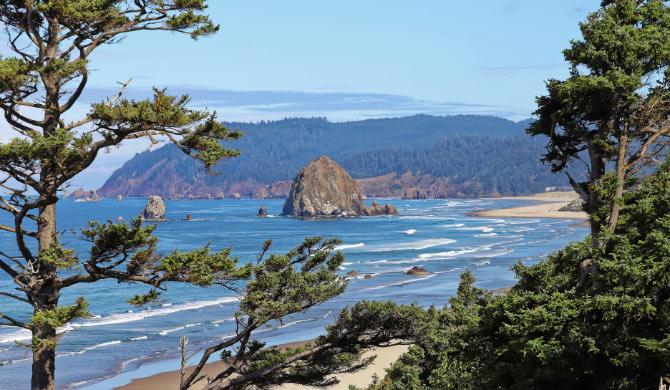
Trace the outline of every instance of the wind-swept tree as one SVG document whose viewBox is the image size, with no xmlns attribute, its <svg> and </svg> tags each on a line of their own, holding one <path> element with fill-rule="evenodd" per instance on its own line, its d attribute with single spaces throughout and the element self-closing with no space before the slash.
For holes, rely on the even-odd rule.
<svg viewBox="0 0 670 390">
<path fill-rule="evenodd" d="M 333 374 L 358 370 L 372 362 L 374 357 L 362 358 L 362 352 L 371 346 L 385 345 L 406 342 L 415 334 L 421 308 L 416 306 L 399 306 L 392 303 L 362 302 L 343 310 L 325 335 L 300 347 L 283 349 L 268 347 L 257 339 L 258 331 L 274 325 L 279 325 L 279 321 L 293 314 L 303 312 L 342 293 L 347 282 L 336 273 L 345 258 L 340 252 L 333 253 L 337 240 L 324 240 L 317 238 L 307 238 L 303 244 L 284 255 L 271 255 L 265 260 L 262 252 L 243 291 L 239 310 L 235 317 L 237 324 L 235 335 L 205 349 L 203 355 L 193 368 L 184 369 L 180 389 L 185 390 L 195 387 L 220 390 L 229 389 L 268 388 L 285 383 L 293 383 L 322 386 L 338 383 Z M 217 353 L 226 368 L 212 377 L 206 377 L 202 371 L 206 363 Z"/>
<path fill-rule="evenodd" d="M 17 253 L 1 252 L 0 267 L 16 285 L 16 292 L 1 292 L 0 297 L 28 304 L 32 312 L 30 319 L 23 319 L 0 311 L 0 324 L 25 328 L 32 332 L 32 389 L 53 389 L 58 328 L 75 318 L 87 315 L 87 305 L 83 296 L 71 305 L 61 305 L 59 299 L 63 290 L 80 283 L 94 283 L 103 279 L 143 283 L 160 290 L 167 281 L 189 282 L 198 285 L 223 284 L 249 276 L 250 267 L 238 267 L 227 251 L 213 253 L 207 248 L 187 253 L 177 252 L 164 256 L 158 256 L 152 227 L 144 227 L 137 221 L 130 224 L 93 223 L 81 233 L 92 244 L 90 254 L 83 258 L 61 245 L 56 220 L 58 193 L 69 181 L 88 167 L 103 150 L 117 146 L 127 140 L 145 138 L 153 142 L 167 139 L 211 169 L 222 158 L 236 156 L 237 152 L 222 146 L 221 141 L 239 138 L 240 132 L 226 130 L 211 113 L 189 109 L 187 96 L 175 97 L 157 89 L 152 98 L 144 100 L 127 100 L 122 91 L 113 99 L 94 104 L 83 118 L 70 120 L 68 115 L 84 92 L 89 76 L 89 60 L 98 47 L 118 42 L 130 32 L 159 30 L 185 34 L 195 39 L 213 34 L 218 28 L 205 13 L 206 0 L 22 0 L 0 2 L 0 17 L 10 55 L 0 59 L 0 107 L 9 126 L 16 136 L 0 146 L 0 186 L 10 195 L 0 198 L 0 208 L 11 215 L 13 223 L 0 229 L 14 234 Z M 157 295 L 153 293 L 146 297 L 135 297 L 137 303 Z"/>
<path fill-rule="evenodd" d="M 537 120 L 527 131 L 532 135 L 543 135 L 549 138 L 545 160 L 552 164 L 554 172 L 565 172 L 574 189 L 580 194 L 590 215 L 593 244 L 598 247 L 598 236 L 604 232 L 612 232 L 617 225 L 623 196 L 642 169 L 659 164 L 670 139 L 670 21 L 670 8 L 666 0 L 611 0 L 602 2 L 602 7 L 591 15 L 581 25 L 582 38 L 573 41 L 564 54 L 571 67 L 571 76 L 565 80 L 548 80 L 547 95 L 538 98 Z M 571 166 L 582 163 L 588 168 L 589 176 L 584 180 L 570 174 Z"/>
</svg>

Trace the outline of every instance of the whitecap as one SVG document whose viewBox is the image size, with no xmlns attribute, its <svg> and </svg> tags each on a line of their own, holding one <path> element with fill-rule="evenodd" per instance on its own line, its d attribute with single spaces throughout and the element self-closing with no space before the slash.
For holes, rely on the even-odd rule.
<svg viewBox="0 0 670 390">
<path fill-rule="evenodd" d="M 456 223 L 454 224 L 449 224 L 439 225 L 439 227 L 444 228 L 457 228 L 465 226 L 465 224 L 463 223 Z"/>
<path fill-rule="evenodd" d="M 409 229 L 402 232 L 407 235 L 412 235 L 416 233 L 416 229 Z"/>
<path fill-rule="evenodd" d="M 334 248 L 334 250 L 338 251 L 341 250 L 357 248 L 365 247 L 366 245 L 363 243 L 357 243 L 355 244 L 345 244 L 339 245 Z"/>
<path fill-rule="evenodd" d="M 202 323 L 196 323 L 192 324 L 189 324 L 182 326 L 177 327 L 163 330 L 158 332 L 159 335 L 164 336 L 168 335 L 168 334 L 172 333 L 189 328 L 202 325 Z"/>
<path fill-rule="evenodd" d="M 190 302 L 172 306 L 136 312 L 129 311 L 128 313 L 112 315 L 100 318 L 99 320 L 75 323 L 71 324 L 71 328 L 91 327 L 120 324 L 138 321 L 148 318 L 158 316 L 163 316 L 183 311 L 200 309 L 205 307 L 221 305 L 222 304 L 240 301 L 238 297 L 224 297 L 213 300 Z"/>
<path fill-rule="evenodd" d="M 438 246 L 442 246 L 451 244 L 456 242 L 456 240 L 445 238 L 439 239 L 429 239 L 417 241 L 407 242 L 398 243 L 375 247 L 369 247 L 368 251 L 373 252 L 384 252 L 404 250 L 420 250 Z"/>
<path fill-rule="evenodd" d="M 474 227 L 461 227 L 456 230 L 467 231 L 479 231 L 483 233 L 487 233 L 491 232 L 495 230 L 493 227 L 487 226 L 478 226 Z"/>
<path fill-rule="evenodd" d="M 456 257 L 460 255 L 476 252 L 481 249 L 474 248 L 472 249 L 468 249 L 454 250 L 445 252 L 429 253 L 425 253 L 418 255 L 419 259 L 425 260 L 430 259 L 444 259 Z"/>
<path fill-rule="evenodd" d="M 63 357 L 75 355 L 81 355 L 87 352 L 102 348 L 120 344 L 123 342 L 120 340 L 113 340 L 115 341 L 111 341 L 102 343 L 88 347 L 81 349 L 83 350 L 73 352 L 69 352 L 56 355 L 59 357 Z"/>
<path fill-rule="evenodd" d="M 0 334 L 0 344 L 6 343 L 19 342 L 32 339 L 32 333 L 28 330 L 22 329 L 7 333 Z"/>
<path fill-rule="evenodd" d="M 406 280 L 398 282 L 379 286 L 371 287 L 361 290 L 364 291 L 370 291 L 382 289 L 390 287 L 401 286 L 408 284 L 416 283 L 430 279 L 436 276 L 438 274 L 431 274 L 427 276 L 422 278 L 418 278 L 410 280 Z"/>
</svg>

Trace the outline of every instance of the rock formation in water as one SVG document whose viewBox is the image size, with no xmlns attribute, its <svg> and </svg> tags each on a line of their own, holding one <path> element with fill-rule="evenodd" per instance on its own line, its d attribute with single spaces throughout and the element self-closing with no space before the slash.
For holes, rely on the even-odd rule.
<svg viewBox="0 0 670 390">
<path fill-rule="evenodd" d="M 426 193 L 423 189 L 415 187 L 410 187 L 409 189 L 405 190 L 405 191 L 402 197 L 403 199 L 414 200 L 423 200 L 428 198 L 427 194 Z"/>
<path fill-rule="evenodd" d="M 418 266 L 414 266 L 406 272 L 407 275 L 414 276 L 425 276 L 430 275 L 430 272 L 423 268 Z"/>
<path fill-rule="evenodd" d="M 268 216 L 268 212 L 266 207 L 263 205 L 261 205 L 258 211 L 257 216 L 257 217 L 264 218 Z"/>
<path fill-rule="evenodd" d="M 95 190 L 86 190 L 83 188 L 79 188 L 73 192 L 65 195 L 65 199 L 70 199 L 81 202 L 95 202 L 100 200 L 99 196 Z"/>
<path fill-rule="evenodd" d="M 365 215 L 373 216 L 386 215 L 398 215 L 398 211 L 396 207 L 391 204 L 387 204 L 383 206 L 379 205 L 378 203 L 373 201 L 370 208 L 367 209 L 367 213 Z"/>
<path fill-rule="evenodd" d="M 293 181 L 290 192 L 283 209 L 283 215 L 307 218 L 336 217 L 348 217 L 372 215 L 379 215 L 393 208 L 377 206 L 373 214 L 365 205 L 362 199 L 362 195 L 357 183 L 342 167 L 328 157 L 322 156 L 305 166 Z"/>
<path fill-rule="evenodd" d="M 142 216 L 144 220 L 151 221 L 165 221 L 166 208 L 164 203 L 161 197 L 153 195 L 149 198 L 148 202 L 143 211 Z"/>
</svg>

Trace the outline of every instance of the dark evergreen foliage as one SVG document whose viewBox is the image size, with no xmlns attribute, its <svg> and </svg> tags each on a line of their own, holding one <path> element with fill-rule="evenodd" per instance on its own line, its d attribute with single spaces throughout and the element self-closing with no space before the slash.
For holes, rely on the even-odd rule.
<svg viewBox="0 0 670 390">
<path fill-rule="evenodd" d="M 517 123 L 500 118 L 480 116 L 463 116 L 441 117 L 419 115 L 410 117 L 335 123 L 320 118 L 298 119 L 253 123 L 226 123 L 227 127 L 241 129 L 246 135 L 233 144 L 242 152 L 238 158 L 223 162 L 216 169 L 220 175 L 206 177 L 201 167 L 170 145 L 157 150 L 140 153 L 113 174 L 101 190 L 102 195 L 116 183 L 132 178 L 142 177 L 147 182 L 164 180 L 165 169 L 150 171 L 150 167 L 169 162 L 179 178 L 189 184 L 201 179 L 211 186 L 251 179 L 261 183 L 289 180 L 308 162 L 321 155 L 327 155 L 339 162 L 356 178 L 372 177 L 393 172 L 403 173 L 407 171 L 452 178 L 455 183 L 480 182 L 486 192 L 498 191 L 503 194 L 524 194 L 541 191 L 547 186 L 566 185 L 566 179 L 549 174 L 550 169 L 539 161 L 544 149 L 542 140 L 523 136 L 528 121 Z"/>
</svg>

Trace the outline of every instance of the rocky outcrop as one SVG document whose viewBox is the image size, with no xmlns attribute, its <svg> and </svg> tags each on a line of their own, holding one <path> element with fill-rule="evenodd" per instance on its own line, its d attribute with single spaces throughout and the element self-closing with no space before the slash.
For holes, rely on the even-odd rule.
<svg viewBox="0 0 670 390">
<path fill-rule="evenodd" d="M 585 210 L 585 206 L 583 200 L 579 198 L 572 201 L 568 204 L 560 208 L 559 211 L 574 212 L 581 212 Z"/>
<path fill-rule="evenodd" d="M 166 209 L 165 204 L 161 197 L 153 195 L 149 198 L 148 202 L 143 211 L 142 216 L 143 219 L 149 221 L 165 221 Z"/>
<path fill-rule="evenodd" d="M 430 272 L 423 268 L 418 266 L 414 266 L 406 272 L 407 275 L 414 276 L 425 276 L 430 275 Z"/>
<path fill-rule="evenodd" d="M 402 198 L 404 199 L 411 200 L 423 200 L 428 198 L 428 196 L 424 190 L 420 188 L 415 187 L 411 187 L 405 191 Z"/>
<path fill-rule="evenodd" d="M 264 218 L 268 216 L 268 212 L 266 207 L 263 205 L 261 205 L 258 211 L 257 216 L 257 217 Z"/>
<path fill-rule="evenodd" d="M 360 189 L 354 179 L 340 166 L 336 162 L 325 156 L 321 156 L 304 167 L 293 181 L 290 192 L 283 209 L 283 215 L 307 218 L 340 217 L 348 217 L 374 215 L 364 204 Z M 388 209 L 377 205 L 375 213 Z"/>
<path fill-rule="evenodd" d="M 398 215 L 398 210 L 394 205 L 388 204 L 382 206 L 377 203 L 373 201 L 370 208 L 367 209 L 366 215 L 372 216 L 387 215 Z"/>
<path fill-rule="evenodd" d="M 65 199 L 70 199 L 81 202 L 95 202 L 100 200 L 100 198 L 96 191 L 92 190 L 85 190 L 84 188 L 80 188 L 70 193 L 65 195 Z"/>
</svg>

